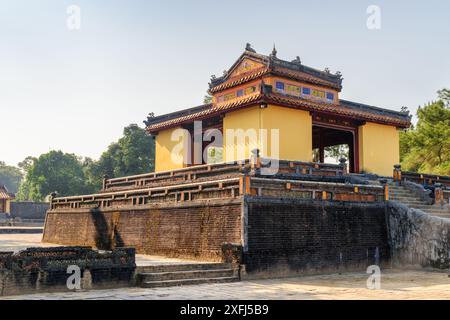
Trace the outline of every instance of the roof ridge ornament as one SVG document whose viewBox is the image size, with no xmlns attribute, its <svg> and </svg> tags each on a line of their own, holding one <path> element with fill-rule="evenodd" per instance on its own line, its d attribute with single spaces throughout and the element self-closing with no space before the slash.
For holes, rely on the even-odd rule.
<svg viewBox="0 0 450 320">
<path fill-rule="evenodd" d="M 252 47 L 250 43 L 246 43 L 246 45 L 245 50 L 251 52 L 256 53 L 256 50 L 252 48 Z"/>
<path fill-rule="evenodd" d="M 290 62 L 295 63 L 301 65 L 301 60 L 299 56 L 296 56 L 296 58 Z"/>
<path fill-rule="evenodd" d="M 277 56 L 277 49 L 276 51 L 275 43 L 274 43 L 272 51 L 270 55 L 271 58 L 276 58 Z"/>
</svg>

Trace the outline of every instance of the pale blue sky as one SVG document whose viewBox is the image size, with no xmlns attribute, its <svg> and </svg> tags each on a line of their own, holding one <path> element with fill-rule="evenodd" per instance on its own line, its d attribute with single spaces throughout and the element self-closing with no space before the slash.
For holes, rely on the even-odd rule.
<svg viewBox="0 0 450 320">
<path fill-rule="evenodd" d="M 292 59 L 299 54 L 304 64 L 321 69 L 328 67 L 333 71 L 340 70 L 344 76 L 342 98 L 397 110 L 404 105 L 415 111 L 417 106 L 435 98 L 437 89 L 450 86 L 450 6 L 448 1 L 361 1 L 212 1 L 164 1 L 70 0 L 0 0 L 0 127 L 1 131 L 0 160 L 15 165 L 28 155 L 37 156 L 52 149 L 98 158 L 110 143 L 120 137 L 124 126 L 134 122 L 141 125 L 149 112 L 161 114 L 201 104 L 211 74 L 220 74 L 231 65 L 242 52 L 247 41 L 260 53 L 269 53 L 275 41 L 280 59 Z M 69 31 L 66 26 L 67 5 L 75 4 L 81 7 L 81 31 Z M 381 30 L 368 30 L 366 8 L 372 4 L 381 6 Z"/>
</svg>

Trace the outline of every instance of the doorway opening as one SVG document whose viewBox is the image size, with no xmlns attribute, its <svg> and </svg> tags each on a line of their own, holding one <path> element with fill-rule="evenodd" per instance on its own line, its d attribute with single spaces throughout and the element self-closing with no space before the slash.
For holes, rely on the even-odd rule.
<svg viewBox="0 0 450 320">
<path fill-rule="evenodd" d="M 349 172 L 353 173 L 357 173 L 359 172 L 357 136 L 357 128 L 338 128 L 320 124 L 314 124 L 312 129 L 313 149 L 313 161 L 323 163 L 333 163 L 338 164 L 340 158 L 346 158 Z"/>
</svg>

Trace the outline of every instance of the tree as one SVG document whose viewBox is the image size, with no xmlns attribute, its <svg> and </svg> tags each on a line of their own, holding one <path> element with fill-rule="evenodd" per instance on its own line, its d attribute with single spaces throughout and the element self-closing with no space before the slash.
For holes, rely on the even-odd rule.
<svg viewBox="0 0 450 320">
<path fill-rule="evenodd" d="M 29 156 L 22 161 L 18 163 L 18 167 L 25 173 L 30 169 L 34 162 L 34 161 L 38 160 L 35 157 Z"/>
<path fill-rule="evenodd" d="M 346 144 L 342 144 L 340 145 L 336 145 L 327 147 L 326 146 L 324 150 L 325 152 L 325 157 L 329 157 L 332 158 L 338 163 L 341 158 L 346 158 L 348 162 L 349 154 L 349 146 Z"/>
<path fill-rule="evenodd" d="M 418 108 L 417 113 L 418 120 L 417 125 L 400 134 L 400 142 L 401 162 L 404 169 L 409 171 L 450 175 L 450 90 L 445 89 L 438 91 L 439 100 Z"/>
<path fill-rule="evenodd" d="M 38 158 L 34 160 L 32 165 L 28 168 L 25 179 L 21 185 L 19 190 L 18 199 L 23 200 L 42 201 L 52 192 L 57 191 L 59 196 L 78 195 L 88 193 L 93 191 L 85 181 L 85 176 L 82 163 L 80 158 L 73 154 L 68 154 L 61 151 L 52 151 L 42 155 Z"/>
<path fill-rule="evenodd" d="M 11 166 L 6 165 L 4 162 L 0 161 L 0 185 L 5 185 L 9 192 L 13 193 L 17 193 L 20 183 L 23 177 L 22 173 L 18 168 Z"/>
<path fill-rule="evenodd" d="M 101 156 L 98 162 L 91 162 L 87 164 L 86 174 L 89 181 L 97 188 L 99 188 L 102 180 L 105 175 L 111 178 L 130 175 L 140 174 L 154 171 L 154 139 L 146 133 L 146 131 L 134 123 L 124 128 L 123 137 L 116 142 L 112 143 L 108 148 Z"/>
<path fill-rule="evenodd" d="M 28 157 L 18 165 L 26 174 L 25 178 L 20 185 L 18 199 L 23 200 L 41 201 L 52 192 L 57 191 L 59 196 L 76 195 L 97 192 L 100 188 L 105 174 L 111 178 L 150 172 L 154 170 L 154 141 L 152 137 L 147 135 L 146 131 L 135 124 L 131 124 L 124 129 L 122 138 L 111 144 L 98 161 L 88 158 L 82 158 L 72 154 L 67 154 L 60 151 L 52 151 L 37 158 Z"/>
</svg>

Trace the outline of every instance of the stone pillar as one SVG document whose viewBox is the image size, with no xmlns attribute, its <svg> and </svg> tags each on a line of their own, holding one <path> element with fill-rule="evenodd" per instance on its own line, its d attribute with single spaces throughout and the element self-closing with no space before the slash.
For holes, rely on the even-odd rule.
<svg viewBox="0 0 450 320">
<path fill-rule="evenodd" d="M 106 186 L 108 178 L 109 178 L 107 174 L 106 173 L 103 177 L 102 186 L 102 190 L 106 190 Z"/>
<path fill-rule="evenodd" d="M 384 191 L 384 200 L 387 201 L 389 200 L 389 191 L 388 182 L 387 184 L 388 180 L 386 179 L 380 179 L 380 183 L 383 185 Z"/>
<path fill-rule="evenodd" d="M 347 167 L 346 163 L 347 159 L 343 157 L 339 159 L 340 165 L 342 166 L 343 174 L 344 174 L 348 173 L 347 168 Z"/>
<path fill-rule="evenodd" d="M 251 150 L 252 154 L 250 161 L 251 166 L 251 170 L 250 174 L 254 176 L 260 174 L 261 163 L 260 154 L 260 150 L 256 148 L 256 149 Z"/>
<path fill-rule="evenodd" d="M 393 178 L 394 182 L 398 185 L 401 185 L 401 166 L 400 164 L 396 164 L 395 166 L 394 164 Z"/>
<path fill-rule="evenodd" d="M 50 209 L 54 209 L 53 200 L 54 202 L 54 200 L 57 196 L 57 192 L 55 191 L 51 193 L 49 197 L 50 207 Z"/>
</svg>

